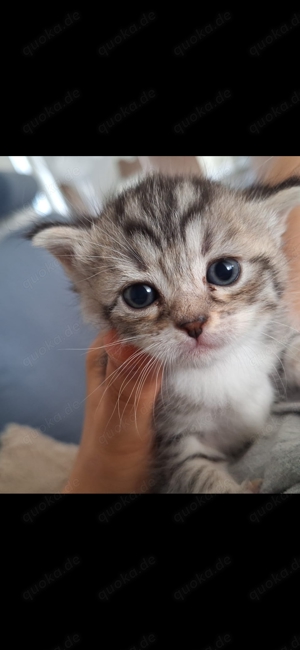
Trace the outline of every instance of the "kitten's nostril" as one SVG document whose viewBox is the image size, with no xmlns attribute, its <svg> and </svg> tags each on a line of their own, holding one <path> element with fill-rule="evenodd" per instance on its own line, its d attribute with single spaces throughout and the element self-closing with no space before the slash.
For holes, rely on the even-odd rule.
<svg viewBox="0 0 300 650">
<path fill-rule="evenodd" d="M 207 317 L 202 317 L 197 320 L 198 321 L 188 322 L 180 324 L 180 328 L 185 330 L 189 336 L 194 338 L 198 338 L 202 332 L 203 327 L 203 323 L 207 321 Z"/>
<path fill-rule="evenodd" d="M 198 338 L 198 337 L 202 332 L 202 327 L 196 328 L 191 328 L 185 327 L 186 330 L 189 336 L 194 338 Z"/>
</svg>

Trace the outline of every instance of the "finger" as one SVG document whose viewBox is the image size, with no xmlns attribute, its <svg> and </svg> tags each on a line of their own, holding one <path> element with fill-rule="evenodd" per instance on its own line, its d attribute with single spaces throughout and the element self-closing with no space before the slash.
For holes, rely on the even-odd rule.
<svg viewBox="0 0 300 650">
<path fill-rule="evenodd" d="M 98 335 L 91 345 L 87 353 L 86 358 L 87 394 L 92 393 L 95 389 L 100 390 L 100 386 L 105 383 L 108 384 L 108 379 L 114 375 L 120 375 L 120 379 L 119 386 L 123 381 L 124 377 L 128 377 L 130 372 L 133 374 L 138 368 L 143 369 L 150 358 L 132 345 L 127 345 L 122 342 L 115 331 L 112 330 L 107 333 Z"/>
<path fill-rule="evenodd" d="M 129 443 L 130 436 L 139 435 L 143 432 L 148 433 L 154 405 L 161 383 L 161 369 L 157 362 L 148 355 L 131 345 L 126 345 L 119 340 L 116 332 L 112 330 L 105 334 L 100 334 L 93 342 L 88 352 L 86 361 L 87 375 L 87 398 L 85 423 L 88 428 L 95 420 L 105 421 L 109 427 L 110 431 L 120 430 L 120 415 L 122 423 L 122 430 Z"/>
<path fill-rule="evenodd" d="M 151 445 L 153 436 L 152 425 L 153 410 L 156 397 L 160 388 L 161 380 L 161 369 L 156 360 L 133 346 L 124 344 L 119 340 L 116 331 L 111 331 L 104 336 L 104 343 L 108 358 L 106 373 L 106 387 L 100 407 L 97 411 L 97 418 L 105 423 L 100 440 L 106 453 L 112 453 L 117 457 L 140 453 L 142 449 L 147 450 Z"/>
<path fill-rule="evenodd" d="M 124 345 L 118 338 L 116 332 L 112 331 L 105 336 L 104 341 L 108 356 L 107 371 L 106 369 L 107 376 L 114 375 L 114 379 L 111 385 L 114 392 L 119 394 L 121 390 L 120 398 L 124 401 L 125 397 L 131 404 L 135 399 L 135 392 L 134 388 L 138 387 L 139 379 L 142 383 L 142 397 L 149 399 L 154 398 L 158 392 L 161 382 L 161 366 L 153 357 L 132 345 Z"/>
</svg>

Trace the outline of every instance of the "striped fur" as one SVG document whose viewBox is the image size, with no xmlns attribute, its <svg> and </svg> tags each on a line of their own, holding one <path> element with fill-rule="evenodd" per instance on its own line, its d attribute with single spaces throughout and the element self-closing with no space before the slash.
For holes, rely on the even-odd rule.
<svg viewBox="0 0 300 650">
<path fill-rule="evenodd" d="M 155 175 L 143 179 L 136 185 L 108 201 L 99 217 L 75 219 L 72 224 L 45 224 L 31 233 L 35 245 L 44 246 L 60 259 L 81 297 L 84 313 L 98 328 L 116 328 L 121 339 L 131 337 L 131 342 L 164 364 L 165 370 L 163 388 L 155 409 L 156 455 L 154 471 L 157 491 L 178 492 L 245 492 L 252 488 L 237 485 L 226 472 L 226 463 L 244 450 L 261 432 L 276 396 L 276 385 L 281 357 L 287 364 L 287 373 L 294 384 L 300 377 L 299 340 L 293 341 L 297 355 L 290 355 L 290 330 L 283 300 L 287 277 L 287 265 L 282 248 L 282 238 L 288 211 L 300 201 L 300 179 L 292 179 L 274 188 L 259 185 L 240 193 L 219 183 L 196 177 L 167 177 Z M 207 268 L 213 261 L 227 257 L 238 259 L 242 273 L 234 284 L 224 287 L 209 284 L 206 278 Z M 122 292 L 126 287 L 138 282 L 155 286 L 159 299 L 146 310 L 133 310 L 123 301 Z M 199 320 L 205 321 L 200 346 L 179 325 Z"/>
</svg>

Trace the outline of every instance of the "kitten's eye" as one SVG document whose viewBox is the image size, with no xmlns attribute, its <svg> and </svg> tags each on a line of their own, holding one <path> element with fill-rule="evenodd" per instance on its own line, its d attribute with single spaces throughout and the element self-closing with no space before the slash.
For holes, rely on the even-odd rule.
<svg viewBox="0 0 300 650">
<path fill-rule="evenodd" d="M 135 284 L 125 289 L 123 293 L 123 297 L 126 303 L 130 306 L 136 309 L 140 309 L 145 308 L 149 306 L 157 299 L 158 295 L 155 289 L 147 285 L 141 284 Z"/>
<path fill-rule="evenodd" d="M 207 275 L 207 281 L 212 284 L 219 285 L 229 285 L 236 281 L 240 274 L 240 267 L 239 263 L 235 260 L 229 259 L 223 259 L 215 262 L 208 268 Z"/>
</svg>

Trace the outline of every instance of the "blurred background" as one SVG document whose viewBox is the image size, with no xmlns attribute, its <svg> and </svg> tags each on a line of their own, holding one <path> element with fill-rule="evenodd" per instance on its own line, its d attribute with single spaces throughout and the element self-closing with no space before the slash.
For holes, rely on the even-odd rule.
<svg viewBox="0 0 300 650">
<path fill-rule="evenodd" d="M 226 156 L 212 157 L 188 156 L 151 157 L 117 156 L 42 156 L 11 156 L 9 157 L 0 157 L 0 170 L 2 181 L 0 186 L 1 198 L 0 212 L 2 217 L 0 237 L 3 237 L 7 226 L 8 231 L 25 223 L 34 214 L 40 217 L 47 216 L 54 212 L 69 218 L 75 211 L 94 213 L 98 210 L 106 194 L 120 189 L 144 172 L 157 168 L 165 173 L 198 172 L 203 169 L 207 175 L 213 178 L 227 179 L 231 183 L 242 185 L 249 183 L 253 174 L 250 157 Z M 17 210 L 22 210 L 21 214 L 16 214 Z M 4 184 L 5 178 L 7 182 L 5 189 Z M 26 204 L 28 209 L 24 209 Z"/>
<path fill-rule="evenodd" d="M 96 332 L 82 320 L 76 295 L 70 291 L 69 282 L 59 264 L 48 252 L 34 247 L 23 237 L 30 224 L 40 220 L 71 220 L 74 214 L 96 214 L 101 208 L 105 196 L 122 188 L 150 170 L 159 170 L 166 174 L 183 173 L 205 174 L 209 177 L 222 180 L 238 187 L 245 187 L 256 178 L 258 170 L 264 170 L 272 158 L 264 157 L 253 158 L 242 156 L 96 156 L 1 156 L 0 161 L 0 268 L 1 290 L 0 336 L 0 431 L 9 423 L 14 422 L 40 429 L 43 433 L 65 442 L 79 442 L 84 414 L 85 384 L 85 354 Z"/>
</svg>

